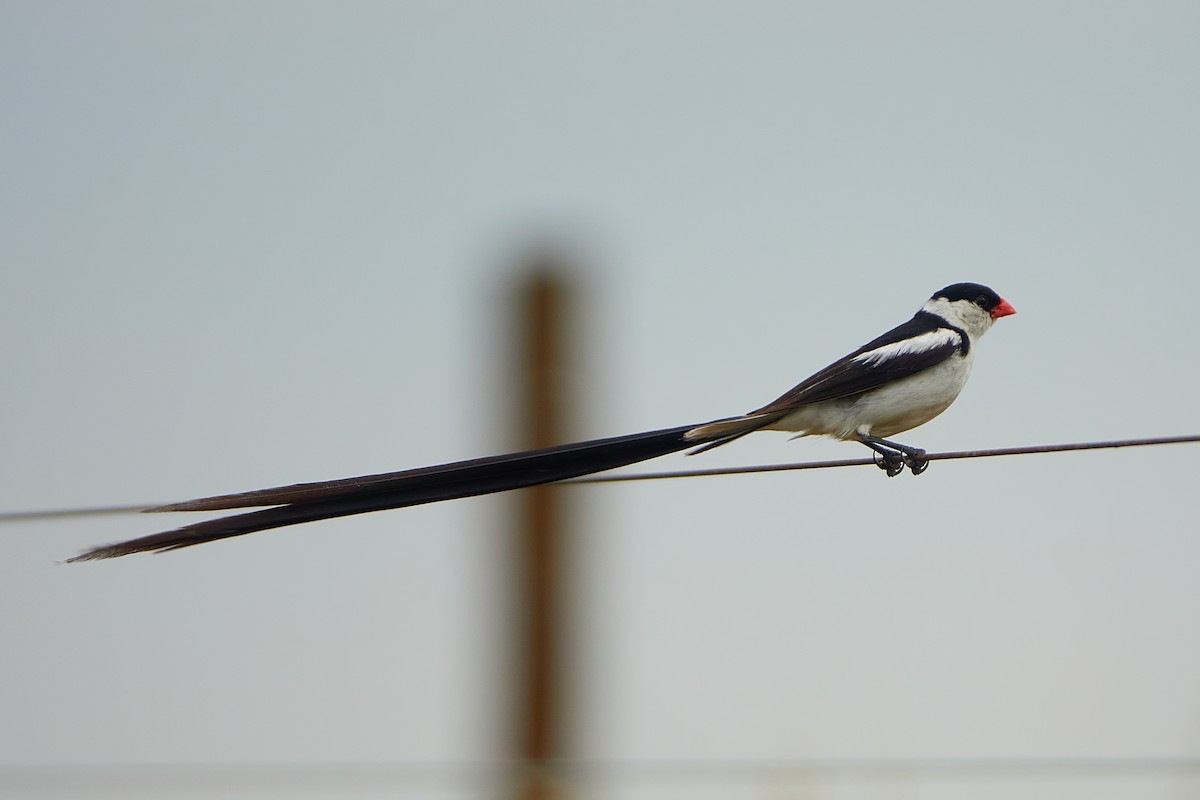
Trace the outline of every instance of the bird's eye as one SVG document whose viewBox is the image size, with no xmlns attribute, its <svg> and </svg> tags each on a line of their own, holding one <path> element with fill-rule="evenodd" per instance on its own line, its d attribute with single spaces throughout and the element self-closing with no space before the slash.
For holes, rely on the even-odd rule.
<svg viewBox="0 0 1200 800">
<path fill-rule="evenodd" d="M 987 297 L 983 295 L 978 295 L 975 301 L 978 305 L 982 307 L 986 307 L 987 303 Z"/>
</svg>

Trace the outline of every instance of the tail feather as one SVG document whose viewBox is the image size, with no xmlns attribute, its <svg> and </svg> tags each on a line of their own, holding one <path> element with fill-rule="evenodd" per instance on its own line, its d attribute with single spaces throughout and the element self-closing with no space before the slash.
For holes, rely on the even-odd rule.
<svg viewBox="0 0 1200 800">
<path fill-rule="evenodd" d="M 149 509 L 153 511 L 198 511 L 275 506 L 232 516 L 202 521 L 176 529 L 85 551 L 70 562 L 105 559 L 141 552 L 164 552 L 231 537 L 306 522 L 486 494 L 547 483 L 624 466 L 682 450 L 727 433 L 696 434 L 705 426 L 683 426 L 673 428 L 370 476 L 288 486 L 205 498 Z"/>
<path fill-rule="evenodd" d="M 702 442 L 701 446 L 690 451 L 687 455 L 697 455 L 729 443 L 766 426 L 783 417 L 786 412 L 774 412 L 765 414 L 750 414 L 739 417 L 719 420 L 694 427 L 686 435 L 695 442 Z"/>
</svg>

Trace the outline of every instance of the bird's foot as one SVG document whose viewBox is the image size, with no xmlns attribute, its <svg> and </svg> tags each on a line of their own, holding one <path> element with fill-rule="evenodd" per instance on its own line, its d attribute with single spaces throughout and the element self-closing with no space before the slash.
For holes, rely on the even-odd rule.
<svg viewBox="0 0 1200 800">
<path fill-rule="evenodd" d="M 859 434 L 858 438 L 860 442 L 874 450 L 876 454 L 875 463 L 879 468 L 884 470 L 890 478 L 902 473 L 906 465 L 914 476 L 924 472 L 928 466 L 928 459 L 925 450 L 894 442 L 865 434 Z"/>
<path fill-rule="evenodd" d="M 888 477 L 894 477 L 902 473 L 906 464 L 907 457 L 901 453 L 893 451 L 886 452 L 877 452 L 875 459 L 876 466 L 885 471 Z"/>
<path fill-rule="evenodd" d="M 915 448 L 910 452 L 903 453 L 903 463 L 908 466 L 911 472 L 914 476 L 922 474 L 928 468 L 929 462 L 923 449 Z"/>
</svg>

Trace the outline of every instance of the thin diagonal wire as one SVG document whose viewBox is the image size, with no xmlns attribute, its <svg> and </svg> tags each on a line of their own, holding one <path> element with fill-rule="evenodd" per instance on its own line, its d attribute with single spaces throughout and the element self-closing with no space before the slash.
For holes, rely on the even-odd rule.
<svg viewBox="0 0 1200 800">
<path fill-rule="evenodd" d="M 596 475 L 560 481 L 558 485 L 574 485 L 735 475 L 876 465 L 872 458 L 785 463 L 781 464 L 606 475 Z M 1200 443 L 1200 434 L 1177 436 L 1043 445 L 932 453 L 926 455 L 927 461 L 951 460 L 1137 447 L 1173 444 Z M 7 512 L 0 512 L 0 524 L 11 522 L 134 513 L 164 504 L 158 503 Z"/>
<path fill-rule="evenodd" d="M 875 465 L 874 459 L 870 458 L 786 463 L 781 464 L 703 469 L 608 475 L 596 475 L 560 481 L 561 484 L 581 484 L 717 476 Z M 1079 443 L 1073 443 L 933 453 L 926 453 L 926 460 L 950 460 L 1120 448 L 1200 442 L 1200 434 L 1192 435 Z"/>
<path fill-rule="evenodd" d="M 951 777 L 974 773 L 996 778 L 1058 775 L 1062 778 L 1128 774 L 1200 774 L 1200 759 L 1184 756 L 981 757 L 793 759 L 713 759 L 643 760 L 547 759 L 532 767 L 526 762 L 507 760 L 425 762 L 413 761 L 357 762 L 223 762 L 90 764 L 70 763 L 0 765 L 0 781 L 73 784 L 100 779 L 149 782 L 214 781 L 227 786 L 232 782 L 277 783 L 300 781 L 307 785 L 330 783 L 345 786 L 349 782 L 393 782 L 465 779 L 497 780 L 532 771 L 596 780 L 684 781 L 735 778 L 750 780 L 791 775 L 907 777 Z"/>
<path fill-rule="evenodd" d="M 152 506 L 143 504 L 135 505 L 123 505 L 84 507 L 65 509 L 33 510 L 9 512 L 0 512 L 0 524 L 11 522 L 30 521 L 78 517 L 86 517 L 137 513 Z"/>
</svg>

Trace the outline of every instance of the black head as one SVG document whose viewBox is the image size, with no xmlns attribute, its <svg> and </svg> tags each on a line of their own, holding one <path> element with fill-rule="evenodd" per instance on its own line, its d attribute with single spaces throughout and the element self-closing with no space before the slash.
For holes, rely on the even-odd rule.
<svg viewBox="0 0 1200 800">
<path fill-rule="evenodd" d="M 980 284 L 972 283 L 958 283 L 946 287 L 933 295 L 931 299 L 943 298 L 950 301 L 966 300 L 974 303 L 984 310 L 990 313 L 999 307 L 1004 301 L 998 294 L 988 287 Z"/>
</svg>

